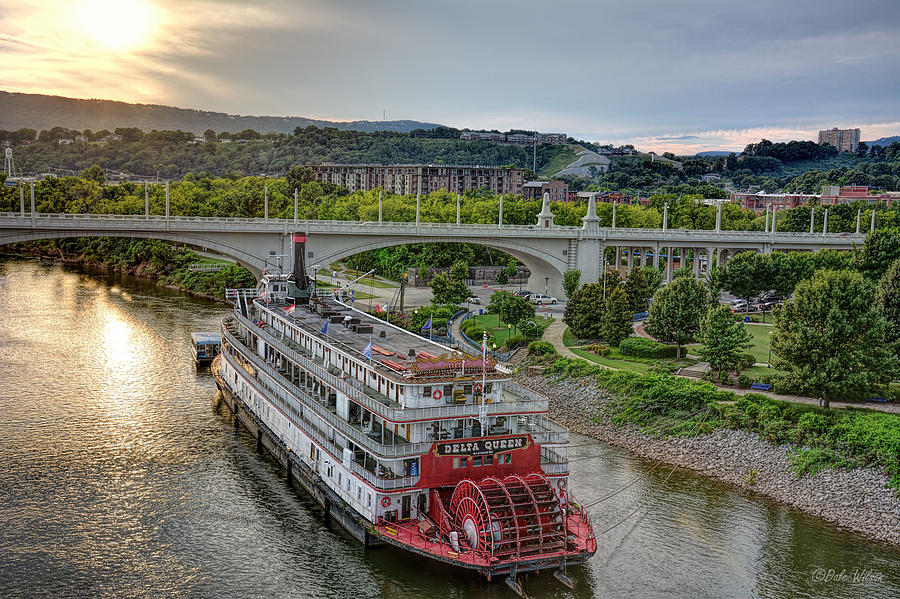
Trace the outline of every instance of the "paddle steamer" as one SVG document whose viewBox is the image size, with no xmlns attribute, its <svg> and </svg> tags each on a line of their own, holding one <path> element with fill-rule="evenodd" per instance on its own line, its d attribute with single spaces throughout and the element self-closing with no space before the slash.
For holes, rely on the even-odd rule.
<svg viewBox="0 0 900 599">
<path fill-rule="evenodd" d="M 567 431 L 548 419 L 546 398 L 511 381 L 511 373 L 483 350 L 466 353 L 452 350 L 361 311 L 330 294 L 320 298 L 305 268 L 305 235 L 294 234 L 294 272 L 264 274 L 256 290 L 228 290 L 236 309 L 221 320 L 222 349 L 212 368 L 229 409 L 255 434 L 259 445 L 267 448 L 334 518 L 366 546 L 390 544 L 429 558 L 480 572 L 490 578 L 504 575 L 515 590 L 517 573 L 550 569 L 566 584 L 565 567 L 587 560 L 597 548 L 589 516 L 568 493 Z"/>
</svg>

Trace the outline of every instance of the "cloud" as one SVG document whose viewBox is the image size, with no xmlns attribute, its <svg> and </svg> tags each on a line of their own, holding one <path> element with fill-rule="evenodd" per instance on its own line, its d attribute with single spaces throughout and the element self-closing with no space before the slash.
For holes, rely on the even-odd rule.
<svg viewBox="0 0 900 599">
<path fill-rule="evenodd" d="M 159 21 L 143 45 L 119 53 L 100 47 L 72 23 L 64 7 L 42 0 L 0 0 L 0 57 L 4 63 L 3 87 L 9 90 L 156 103 L 245 114 L 289 115 L 346 119 L 411 118 L 464 127 L 558 131 L 587 140 L 636 140 L 654 148 L 701 148 L 723 143 L 739 149 L 746 136 L 737 132 L 809 135 L 826 126 L 895 122 L 900 91 L 900 13 L 894 0 L 818 0 L 727 2 L 645 0 L 641 3 L 519 0 L 512 11 L 509 2 L 369 0 L 145 0 L 157 8 Z M 541 34 L 522 44 L 516 32 L 533 32 L 537 26 Z M 131 0 L 96 0 L 126 4 Z"/>
</svg>

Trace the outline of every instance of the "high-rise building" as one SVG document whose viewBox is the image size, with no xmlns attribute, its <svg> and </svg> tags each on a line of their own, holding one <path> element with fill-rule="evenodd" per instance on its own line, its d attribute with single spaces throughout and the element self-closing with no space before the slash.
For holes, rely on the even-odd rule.
<svg viewBox="0 0 900 599">
<path fill-rule="evenodd" d="M 834 128 L 830 130 L 819 131 L 818 138 L 819 145 L 831 145 L 838 149 L 839 152 L 856 152 L 858 146 L 860 142 L 860 128 L 850 129 L 842 129 Z"/>
</svg>

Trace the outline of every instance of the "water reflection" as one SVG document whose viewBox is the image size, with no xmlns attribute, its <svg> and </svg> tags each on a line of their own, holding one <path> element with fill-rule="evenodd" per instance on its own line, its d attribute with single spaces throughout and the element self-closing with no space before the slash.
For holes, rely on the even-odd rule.
<svg viewBox="0 0 900 599">
<path fill-rule="evenodd" d="M 34 261 L 0 261 L 0 461 L 0 597 L 56 596 L 211 597 L 249 596 L 362 598 L 511 597 L 509 590 L 470 574 L 389 548 L 367 551 L 338 527 L 324 523 L 317 505 L 270 461 L 255 451 L 254 443 L 215 402 L 216 389 L 208 373 L 194 369 L 189 346 L 189 332 L 214 329 L 224 307 L 188 298 L 142 281 L 79 272 Z M 636 480 L 635 485 L 592 508 L 597 532 L 616 524 L 649 496 L 647 507 L 600 537 L 600 549 L 588 565 L 568 570 L 577 587 L 572 593 L 548 576 L 530 577 L 526 586 L 532 597 L 900 597 L 900 552 L 863 541 L 789 509 L 676 469 L 662 491 L 655 491 L 670 471 L 577 435 L 571 449 L 573 493 L 585 503 L 599 499 Z M 871 567 L 887 576 L 883 582 L 861 586 L 815 582 L 813 570 L 841 566 Z"/>
</svg>

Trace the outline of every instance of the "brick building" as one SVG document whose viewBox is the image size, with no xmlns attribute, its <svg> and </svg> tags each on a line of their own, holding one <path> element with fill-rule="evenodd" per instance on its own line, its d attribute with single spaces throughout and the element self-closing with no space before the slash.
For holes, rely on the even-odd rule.
<svg viewBox="0 0 900 599">
<path fill-rule="evenodd" d="M 797 193 L 777 194 L 773 194 L 762 192 L 754 193 L 732 193 L 730 198 L 732 202 L 740 203 L 742 208 L 759 212 L 763 211 L 770 206 L 774 206 L 780 209 L 788 209 L 811 204 L 818 204 L 821 197 L 819 194 L 801 194 Z"/>
<path fill-rule="evenodd" d="M 568 200 L 568 184 L 562 181 L 554 180 L 549 181 L 529 181 L 523 185 L 523 195 L 525 200 L 542 199 L 545 192 L 550 194 L 550 201 L 555 202 L 564 202 Z"/>
<path fill-rule="evenodd" d="M 822 205 L 828 205 L 847 204 L 862 201 L 873 204 L 884 202 L 889 206 L 894 202 L 900 201 L 900 192 L 883 192 L 879 194 L 870 194 L 868 186 L 824 186 L 822 191 L 821 202 Z"/>
<path fill-rule="evenodd" d="M 350 165 L 323 164 L 308 166 L 313 171 L 316 181 L 331 183 L 345 187 L 351 192 L 381 188 L 398 195 L 423 194 L 443 190 L 461 194 L 467 191 L 484 188 L 495 194 L 522 194 L 524 170 L 510 168 L 470 166 L 426 165 L 368 165 L 364 164 Z"/>
</svg>

